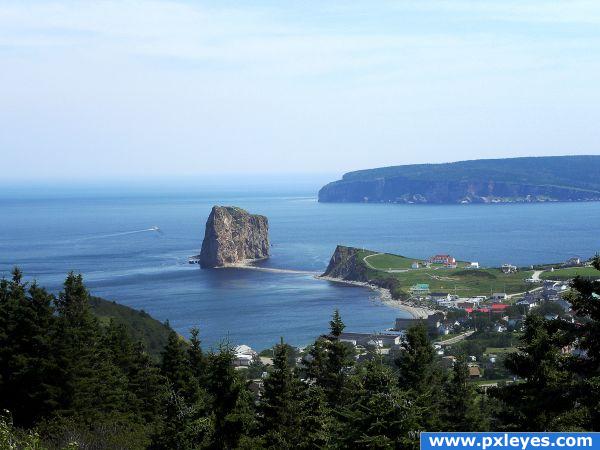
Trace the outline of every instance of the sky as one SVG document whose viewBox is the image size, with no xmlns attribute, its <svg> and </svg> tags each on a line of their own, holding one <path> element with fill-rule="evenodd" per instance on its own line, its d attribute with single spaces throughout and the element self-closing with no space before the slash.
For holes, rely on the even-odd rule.
<svg viewBox="0 0 600 450">
<path fill-rule="evenodd" d="M 392 165 L 535 155 L 600 154 L 600 3 L 596 0 L 506 0 L 490 1 L 444 0 L 262 1 L 0 0 L 0 156 L 4 181 L 174 177 L 212 177 L 224 174 L 285 176 L 289 174 L 340 175 L 346 171 Z"/>
</svg>

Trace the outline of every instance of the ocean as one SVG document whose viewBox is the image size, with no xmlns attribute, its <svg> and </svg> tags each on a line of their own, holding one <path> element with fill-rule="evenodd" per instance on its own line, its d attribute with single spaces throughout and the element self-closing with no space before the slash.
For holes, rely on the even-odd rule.
<svg viewBox="0 0 600 450">
<path fill-rule="evenodd" d="M 328 322 L 334 309 L 339 308 L 348 331 L 381 331 L 391 327 L 396 317 L 406 317 L 405 313 L 382 304 L 371 290 L 313 279 L 311 275 L 263 272 L 239 269 L 204 270 L 187 262 L 188 257 L 199 253 L 206 219 L 213 205 L 234 205 L 269 217 L 273 256 L 263 264 L 270 267 L 323 272 L 337 243 L 424 258 L 436 253 L 449 253 L 462 260 L 478 261 L 482 266 L 495 266 L 505 263 L 524 265 L 542 262 L 560 262 L 572 256 L 588 257 L 600 250 L 600 203 L 560 203 L 476 205 L 321 204 L 316 201 L 316 188 L 278 188 L 228 189 L 221 191 L 201 188 L 165 193 L 157 189 L 126 191 L 47 190 L 5 191 L 0 197 L 0 275 L 8 277 L 12 268 L 19 265 L 27 277 L 57 292 L 68 271 L 81 272 L 92 294 L 146 311 L 161 321 L 168 320 L 175 330 L 187 336 L 191 327 L 199 326 L 204 348 L 215 348 L 221 343 L 246 344 L 258 349 L 268 348 L 283 338 L 292 345 L 306 345 L 328 329 Z"/>
</svg>

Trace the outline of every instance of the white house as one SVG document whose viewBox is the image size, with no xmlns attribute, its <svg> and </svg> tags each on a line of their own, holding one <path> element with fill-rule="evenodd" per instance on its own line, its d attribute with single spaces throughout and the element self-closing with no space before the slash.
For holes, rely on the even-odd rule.
<svg viewBox="0 0 600 450">
<path fill-rule="evenodd" d="M 493 293 L 491 297 L 492 300 L 501 302 L 507 299 L 508 297 L 506 293 Z"/>
<path fill-rule="evenodd" d="M 247 367 L 258 357 L 258 353 L 250 347 L 246 345 L 239 345 L 234 348 L 235 357 L 233 361 L 233 365 L 237 367 Z"/>
</svg>

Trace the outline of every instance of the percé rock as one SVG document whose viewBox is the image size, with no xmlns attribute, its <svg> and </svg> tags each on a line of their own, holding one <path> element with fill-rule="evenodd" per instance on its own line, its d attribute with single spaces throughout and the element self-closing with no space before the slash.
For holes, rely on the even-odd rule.
<svg viewBox="0 0 600 450">
<path fill-rule="evenodd" d="M 366 202 L 443 204 L 448 203 L 497 203 L 563 201 L 600 201 L 600 155 L 588 156 L 532 157 L 465 161 L 441 164 L 424 164 L 397 166 L 363 170 L 347 173 L 339 180 L 328 184 L 320 190 L 318 196 L 319 202 Z"/>
<path fill-rule="evenodd" d="M 251 214 L 241 208 L 230 206 L 214 206 L 207 221 L 204 238 L 200 255 L 200 267 L 205 268 L 221 267 L 250 260 L 266 259 L 269 255 L 268 220 L 265 216 Z"/>
</svg>

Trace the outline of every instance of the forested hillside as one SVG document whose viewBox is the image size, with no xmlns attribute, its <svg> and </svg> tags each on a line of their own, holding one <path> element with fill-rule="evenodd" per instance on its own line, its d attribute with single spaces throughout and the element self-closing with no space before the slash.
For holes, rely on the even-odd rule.
<svg viewBox="0 0 600 450">
<path fill-rule="evenodd" d="M 575 201 L 600 200 L 600 156 L 561 156 L 557 157 L 533 157 L 463 161 L 450 163 L 395 166 L 363 170 L 347 173 L 340 180 L 328 184 L 319 191 L 319 202 L 385 202 L 408 203 L 466 203 L 534 201 Z"/>
<path fill-rule="evenodd" d="M 114 321 L 102 324 L 91 312 L 89 295 L 80 275 L 68 274 L 61 294 L 53 296 L 40 286 L 23 282 L 21 271 L 15 270 L 11 280 L 0 281 L 0 448 L 163 449 L 360 448 L 418 448 L 419 431 L 441 431 L 517 430 L 521 431 L 600 430 L 600 282 L 575 278 L 571 302 L 579 320 L 575 323 L 528 315 L 518 351 L 506 356 L 506 367 L 515 375 L 517 382 L 480 392 L 468 378 L 466 355 L 459 355 L 451 370 L 442 369 L 423 324 L 409 329 L 398 352 L 385 357 L 374 352 L 357 362 L 352 347 L 338 339 L 345 327 L 337 310 L 333 315 L 329 332 L 311 344 L 301 362 L 290 356 L 290 347 L 282 341 L 274 347 L 273 365 L 266 370 L 258 361 L 246 370 L 234 369 L 234 352 L 226 343 L 217 351 L 203 352 L 196 329 L 187 343 L 171 329 L 159 363 L 152 360 L 142 342 L 133 340 L 127 324 Z"/>
<path fill-rule="evenodd" d="M 124 325 L 130 338 L 135 342 L 139 341 L 143 343 L 145 348 L 152 357 L 158 358 L 168 339 L 170 328 L 166 325 L 153 318 L 143 310 L 137 310 L 117 303 L 113 301 L 109 301 L 98 297 L 90 296 L 89 301 L 91 311 L 99 320 L 102 325 L 110 325 L 111 321 L 119 325 Z"/>
</svg>

